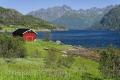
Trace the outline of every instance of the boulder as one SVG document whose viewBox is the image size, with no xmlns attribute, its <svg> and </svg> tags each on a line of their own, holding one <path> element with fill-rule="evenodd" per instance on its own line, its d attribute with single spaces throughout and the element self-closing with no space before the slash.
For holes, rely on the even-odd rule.
<svg viewBox="0 0 120 80">
<path fill-rule="evenodd" d="M 61 41 L 59 40 L 56 41 L 57 44 L 61 44 Z"/>
<path fill-rule="evenodd" d="M 59 51 L 63 54 L 67 54 L 67 52 L 65 51 Z"/>
<path fill-rule="evenodd" d="M 50 48 L 44 48 L 44 50 L 48 50 Z"/>
</svg>

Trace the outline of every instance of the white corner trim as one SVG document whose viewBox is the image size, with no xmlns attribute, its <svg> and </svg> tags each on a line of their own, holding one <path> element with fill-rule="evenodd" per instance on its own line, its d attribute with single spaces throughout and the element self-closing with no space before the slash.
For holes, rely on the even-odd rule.
<svg viewBox="0 0 120 80">
<path fill-rule="evenodd" d="M 37 34 L 34 30 L 30 29 L 26 31 L 22 34 L 24 34 L 29 31 L 32 31 Z"/>
</svg>

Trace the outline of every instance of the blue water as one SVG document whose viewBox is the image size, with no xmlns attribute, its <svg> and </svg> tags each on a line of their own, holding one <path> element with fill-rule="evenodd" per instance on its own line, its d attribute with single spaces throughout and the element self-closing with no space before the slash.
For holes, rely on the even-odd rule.
<svg viewBox="0 0 120 80">
<path fill-rule="evenodd" d="M 120 32 L 116 31 L 100 30 L 69 30 L 67 31 L 52 31 L 51 34 L 51 40 L 53 41 L 60 40 L 62 43 L 70 45 L 80 45 L 86 47 L 95 47 L 104 48 L 108 47 L 108 45 L 112 44 L 116 46 L 118 48 L 120 48 Z M 38 38 L 44 39 L 44 33 L 42 32 L 38 32 L 37 37 Z"/>
</svg>

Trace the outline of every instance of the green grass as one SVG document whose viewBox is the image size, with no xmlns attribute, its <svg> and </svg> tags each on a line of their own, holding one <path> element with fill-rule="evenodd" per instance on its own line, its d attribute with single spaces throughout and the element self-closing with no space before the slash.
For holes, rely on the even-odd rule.
<svg viewBox="0 0 120 80">
<path fill-rule="evenodd" d="M 77 79 L 81 80 L 81 77 L 83 73 L 88 72 L 95 75 L 93 76 L 96 77 L 100 77 L 100 76 L 99 72 L 97 68 L 98 68 L 98 63 L 93 61 L 92 61 L 82 58 L 79 57 L 75 59 L 75 62 L 74 62 L 72 67 L 68 69 L 64 68 L 60 69 L 49 69 L 44 67 L 45 63 L 44 65 L 44 60 L 41 58 L 21 58 L 11 59 L 11 63 L 10 61 L 8 64 L 7 59 L 5 59 L 1 58 L 0 61 L 0 79 L 3 80 L 27 80 L 25 79 L 30 80 L 28 79 L 33 80 L 43 80 L 41 79 L 48 80 L 71 80 L 69 79 L 76 80 Z"/>
<path fill-rule="evenodd" d="M 98 78 L 102 78 L 101 77 L 100 73 L 98 69 L 99 64 L 97 62 L 87 59 L 80 57 L 75 57 L 75 60 L 71 67 L 72 68 L 61 67 L 63 68 L 46 68 L 45 65 L 44 58 L 47 54 L 49 52 L 46 50 L 44 50 L 44 48 L 48 48 L 50 49 L 54 48 L 58 50 L 64 50 L 72 48 L 72 47 L 67 45 L 63 45 L 57 44 L 53 42 L 48 42 L 38 39 L 37 41 L 33 42 L 26 42 L 27 54 L 28 54 L 26 58 L 13 58 L 9 59 L 5 58 L 0 58 L 0 80 L 96 80 L 88 77 Z M 83 77 L 81 76 L 86 75 L 86 73 L 90 73 L 91 75 L 87 77 Z M 61 55 L 63 54 L 57 53 L 55 53 Z M 34 57 L 31 56 L 36 56 Z M 37 57 L 38 58 L 34 58 L 36 57 Z M 38 54 L 37 52 L 38 50 Z"/>
<path fill-rule="evenodd" d="M 13 31 L 17 29 L 15 28 L 7 27 L 3 27 L 2 31 L 3 29 L 5 32 L 5 30 L 9 31 Z"/>
<path fill-rule="evenodd" d="M 6 26 L 1 29 L 4 30 L 5 32 L 5 30 L 9 31 L 13 31 L 17 29 L 13 27 L 6 27 Z M 37 31 L 45 30 L 47 29 L 41 29 L 43 28 L 39 29 L 40 28 L 36 29 L 33 30 Z M 18 28 L 20 27 L 22 26 L 18 26 Z"/>
<path fill-rule="evenodd" d="M 65 45 L 56 44 L 55 42 L 50 42 L 44 41 L 40 39 L 38 39 L 34 42 L 26 42 L 26 46 L 28 55 L 35 53 L 37 50 L 40 54 L 41 52 L 41 56 L 44 56 L 49 52 L 46 50 L 43 49 L 46 48 L 50 49 L 54 48 L 58 50 L 64 50 L 72 48 L 71 46 Z"/>
</svg>

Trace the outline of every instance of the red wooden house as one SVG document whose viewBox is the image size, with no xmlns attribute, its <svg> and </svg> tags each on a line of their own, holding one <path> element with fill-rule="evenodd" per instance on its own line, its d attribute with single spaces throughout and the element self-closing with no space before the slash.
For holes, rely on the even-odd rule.
<svg viewBox="0 0 120 80">
<path fill-rule="evenodd" d="M 19 28 L 12 33 L 13 35 L 13 37 L 17 37 L 18 36 L 22 37 L 27 41 L 35 41 L 36 39 L 36 34 L 37 34 L 34 30 L 30 29 Z"/>
</svg>

